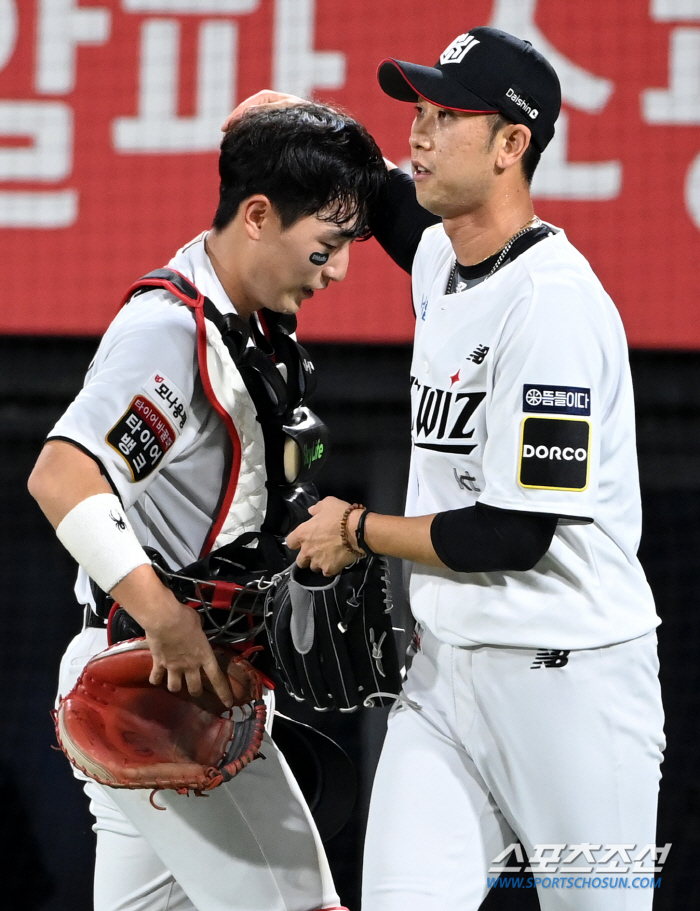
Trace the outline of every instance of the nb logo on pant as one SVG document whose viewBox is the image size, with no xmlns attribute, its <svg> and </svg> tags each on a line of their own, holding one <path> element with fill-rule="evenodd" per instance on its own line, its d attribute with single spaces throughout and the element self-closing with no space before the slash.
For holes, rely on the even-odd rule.
<svg viewBox="0 0 700 911">
<path fill-rule="evenodd" d="M 530 669 L 535 669 L 543 667 L 550 668 L 560 668 L 568 664 L 569 658 L 570 650 L 541 650 L 537 652 L 536 657 Z"/>
</svg>

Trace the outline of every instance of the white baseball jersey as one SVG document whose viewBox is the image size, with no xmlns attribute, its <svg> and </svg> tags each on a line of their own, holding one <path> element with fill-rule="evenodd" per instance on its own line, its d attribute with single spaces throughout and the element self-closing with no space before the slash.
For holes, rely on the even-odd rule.
<svg viewBox="0 0 700 911">
<path fill-rule="evenodd" d="M 99 460 L 120 497 L 140 543 L 157 549 L 175 569 L 198 559 L 218 505 L 233 454 L 224 423 L 214 411 L 202 388 L 197 353 L 197 333 L 192 311 L 160 288 L 137 295 L 121 310 L 104 335 L 82 390 L 48 436 L 72 441 Z M 244 453 L 237 489 L 238 532 L 260 529 L 267 501 L 262 433 L 253 404 L 241 381 L 230 406 Z M 204 233 L 177 252 L 169 265 L 190 279 L 224 313 L 236 313 L 205 254 Z M 81 569 L 75 594 L 81 603 L 91 602 L 87 575 Z"/>
<path fill-rule="evenodd" d="M 204 393 L 196 323 L 191 309 L 160 288 L 137 295 L 119 313 L 104 336 L 81 392 L 49 435 L 78 445 L 99 461 L 121 499 L 139 541 L 158 550 L 176 568 L 196 560 L 211 533 L 222 499 L 228 502 L 225 527 L 216 538 L 261 528 L 266 506 L 264 443 L 254 405 L 236 370 L 227 369 L 221 338 L 206 324 L 206 377 L 235 427 L 236 454 L 222 418 Z M 338 899 L 318 832 L 302 794 L 283 756 L 266 734 L 263 751 L 266 758 L 199 800 L 169 792 L 160 795 L 165 814 L 150 805 L 148 790 L 110 789 L 88 780 L 86 786 L 98 836 L 95 884 L 95 911 L 112 911 L 117 908 L 159 911 L 166 906 L 178 911 L 305 911 L 338 908 Z M 169 265 L 190 279 L 224 314 L 235 312 L 206 255 L 203 234 L 179 251 Z M 61 662 L 59 694 L 70 692 L 89 657 L 107 647 L 106 629 L 86 628 L 71 643 Z M 87 576 L 81 568 L 75 593 L 82 604 L 92 602 Z M 267 693 L 271 720 L 275 699 Z M 235 490 L 228 496 L 235 475 Z"/>
<path fill-rule="evenodd" d="M 549 551 L 531 572 L 459 573 L 414 564 L 411 574 L 411 603 L 415 617 L 441 640 L 457 646 L 478 644 L 565 649 L 595 648 L 641 636 L 658 625 L 652 595 L 637 557 L 641 520 L 632 390 L 624 331 L 616 309 L 583 256 L 571 246 L 562 230 L 539 242 L 481 284 L 460 293 L 444 294 L 455 254 L 441 224 L 425 231 L 413 264 L 413 295 L 417 321 L 412 373 L 413 450 L 406 515 L 424 515 L 480 503 L 504 509 L 560 515 L 560 520 Z"/>
</svg>

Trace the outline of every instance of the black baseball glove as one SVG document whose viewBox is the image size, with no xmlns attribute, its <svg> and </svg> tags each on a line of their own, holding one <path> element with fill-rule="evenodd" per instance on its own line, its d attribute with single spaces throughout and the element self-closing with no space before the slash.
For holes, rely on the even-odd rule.
<svg viewBox="0 0 700 911">
<path fill-rule="evenodd" d="M 392 604 L 387 563 L 385 557 L 371 557 L 359 561 L 332 578 L 293 566 L 280 577 L 268 594 L 265 612 L 266 628 L 277 669 L 289 693 L 297 700 L 307 702 L 320 711 L 335 709 L 351 713 L 361 707 L 390 705 L 401 689 L 401 674 L 390 616 Z"/>
</svg>

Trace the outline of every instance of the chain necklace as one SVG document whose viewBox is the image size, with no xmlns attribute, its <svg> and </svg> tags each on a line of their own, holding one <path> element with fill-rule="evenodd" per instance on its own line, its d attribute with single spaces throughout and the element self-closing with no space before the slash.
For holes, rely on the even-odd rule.
<svg viewBox="0 0 700 911">
<path fill-rule="evenodd" d="M 539 227 L 543 224 L 539 217 L 533 216 L 520 230 L 509 239 L 501 250 L 493 266 L 489 272 L 484 278 L 485 280 L 493 276 L 503 263 L 514 243 L 525 234 Z M 456 258 L 455 260 L 448 281 L 446 290 L 446 294 L 454 293 L 456 289 L 456 280 L 458 268 L 458 263 Z"/>
</svg>

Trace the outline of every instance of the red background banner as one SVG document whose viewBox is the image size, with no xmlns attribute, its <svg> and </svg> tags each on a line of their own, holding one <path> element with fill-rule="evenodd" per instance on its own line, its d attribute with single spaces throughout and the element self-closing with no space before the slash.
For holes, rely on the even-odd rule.
<svg viewBox="0 0 700 911">
<path fill-rule="evenodd" d="M 376 65 L 386 56 L 432 64 L 455 36 L 478 24 L 494 24 L 531 40 L 551 58 L 562 78 L 565 111 L 555 140 L 545 154 L 533 187 L 538 215 L 562 227 L 591 262 L 622 314 L 633 347 L 700 348 L 700 309 L 696 303 L 700 255 L 700 0 L 582 0 L 577 4 L 551 0 L 441 0 L 438 16 L 419 0 L 42 0 L 0 0 L 0 333 L 100 335 L 113 315 L 124 289 L 143 273 L 164 264 L 179 246 L 210 225 L 217 201 L 217 127 L 231 104 L 266 86 L 293 91 L 343 106 L 369 127 L 389 159 L 405 161 L 412 108 L 383 96 L 376 83 Z M 372 241 L 354 247 L 348 279 L 307 304 L 299 322 L 302 339 L 319 341 L 404 342 L 412 337 L 409 280 Z"/>
</svg>

